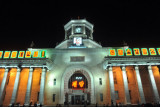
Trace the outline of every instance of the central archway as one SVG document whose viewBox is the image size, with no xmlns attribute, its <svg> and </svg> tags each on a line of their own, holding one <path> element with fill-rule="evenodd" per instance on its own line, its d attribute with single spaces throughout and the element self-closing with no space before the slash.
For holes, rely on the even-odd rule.
<svg viewBox="0 0 160 107">
<path fill-rule="evenodd" d="M 68 88 L 68 84 L 71 77 L 73 75 L 78 72 L 79 73 L 80 73 L 85 76 L 85 77 L 87 80 L 88 84 L 87 88 L 84 88 L 86 89 L 82 91 L 85 93 L 88 93 L 89 95 L 89 99 L 91 104 L 95 104 L 96 100 L 95 102 L 96 98 L 95 100 L 95 91 L 94 93 L 95 89 L 93 84 L 94 82 L 93 76 L 87 67 L 83 66 L 84 65 L 80 65 L 78 66 L 71 66 L 67 67 L 67 68 L 64 73 L 62 77 L 61 88 L 61 94 L 60 92 L 61 97 L 60 100 L 62 104 L 64 103 L 66 94 L 70 93 L 68 94 L 74 93 L 72 94 L 79 93 L 81 93 L 79 89 L 79 92 L 74 91 L 73 93 L 73 91 L 73 90 Z M 70 102 L 71 98 L 71 96 L 69 100 Z"/>
</svg>

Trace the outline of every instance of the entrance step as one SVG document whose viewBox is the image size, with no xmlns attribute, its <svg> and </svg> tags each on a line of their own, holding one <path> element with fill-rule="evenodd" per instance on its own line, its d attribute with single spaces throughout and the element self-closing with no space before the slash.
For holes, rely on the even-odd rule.
<svg viewBox="0 0 160 107">
<path fill-rule="evenodd" d="M 84 107 L 84 105 L 72 105 L 66 106 L 62 105 L 61 107 Z M 88 105 L 85 107 L 96 107 L 95 105 Z M 137 105 L 130 105 L 129 107 L 140 107 Z M 57 107 L 55 106 L 42 106 L 45 107 Z M 97 107 L 104 107 L 103 105 L 98 105 Z M 127 107 L 129 106 L 124 105 L 122 106 L 119 107 Z M 150 106 L 145 106 L 148 107 L 152 107 Z M 112 106 L 107 106 L 110 107 Z M 115 105 L 114 107 L 116 107 Z"/>
<path fill-rule="evenodd" d="M 72 105 L 66 106 L 62 105 L 61 107 L 84 107 L 84 105 Z M 88 105 L 85 107 L 95 107 L 95 105 Z M 57 107 L 55 106 L 42 106 L 45 107 Z M 100 107 L 104 107 L 102 106 L 97 106 Z"/>
</svg>

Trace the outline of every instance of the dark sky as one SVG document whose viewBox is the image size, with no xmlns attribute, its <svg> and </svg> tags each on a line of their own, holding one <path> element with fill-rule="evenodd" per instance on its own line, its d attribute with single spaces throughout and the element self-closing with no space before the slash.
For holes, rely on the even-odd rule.
<svg viewBox="0 0 160 107">
<path fill-rule="evenodd" d="M 33 40 L 36 48 L 54 48 L 58 42 L 59 43 L 64 40 L 64 30 L 63 26 L 72 19 L 77 19 L 79 15 L 79 17 L 83 19 L 84 18 L 93 24 L 94 24 L 94 31 L 93 36 L 95 41 L 99 43 L 100 42 L 103 47 L 109 47 L 122 46 L 124 40 L 131 47 L 160 47 L 160 3 L 156 1 L 155 2 L 151 1 L 131 0 L 107 0 L 105 3 L 101 1 L 95 1 L 97 2 L 92 1 L 88 2 L 82 0 L 78 1 L 66 2 L 69 0 L 65 0 L 57 2 L 39 2 L 32 0 L 32 2 L 26 1 L 16 1 L 10 2 L 0 3 L 0 38 L 1 36 L 0 43 L 0 50 L 26 50 L 30 45 Z"/>
</svg>

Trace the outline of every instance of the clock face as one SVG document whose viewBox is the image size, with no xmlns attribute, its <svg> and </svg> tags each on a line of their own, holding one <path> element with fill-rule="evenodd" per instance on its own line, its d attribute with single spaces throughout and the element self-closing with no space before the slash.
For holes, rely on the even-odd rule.
<svg viewBox="0 0 160 107">
<path fill-rule="evenodd" d="M 81 27 L 76 27 L 75 29 L 75 33 L 81 33 L 82 31 Z"/>
</svg>

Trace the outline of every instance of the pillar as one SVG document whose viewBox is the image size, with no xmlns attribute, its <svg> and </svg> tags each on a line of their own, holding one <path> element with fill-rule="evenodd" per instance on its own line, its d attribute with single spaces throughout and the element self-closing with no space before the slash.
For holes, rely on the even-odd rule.
<svg viewBox="0 0 160 107">
<path fill-rule="evenodd" d="M 13 90 L 10 104 L 15 103 L 17 95 L 18 86 L 19 84 L 20 70 L 22 69 L 18 68 L 17 69 L 16 78 L 14 83 L 14 87 Z"/>
<path fill-rule="evenodd" d="M 128 87 L 128 83 L 127 78 L 126 69 L 123 65 L 122 70 L 123 80 L 124 84 L 125 96 L 125 102 L 128 106 L 129 105 L 131 104 L 129 92 Z"/>
<path fill-rule="evenodd" d="M 28 79 L 27 87 L 25 99 L 25 105 L 29 105 L 30 101 L 31 88 L 32 84 L 32 78 L 33 68 L 30 68 Z"/>
<path fill-rule="evenodd" d="M 150 64 L 148 67 L 149 76 L 151 83 L 153 91 L 154 97 L 154 99 L 156 103 L 159 102 L 159 95 L 158 91 L 154 77 L 152 69 L 152 66 Z"/>
<path fill-rule="evenodd" d="M 110 91 L 111 99 L 113 102 L 113 104 L 116 104 L 115 93 L 114 85 L 114 81 L 113 76 L 112 67 L 109 67 L 109 77 Z"/>
<path fill-rule="evenodd" d="M 139 67 L 137 66 L 135 66 L 135 69 L 137 81 L 139 93 L 140 101 L 141 105 L 143 102 L 145 104 L 146 103 L 144 95 L 143 88 L 140 75 L 139 71 Z"/>
<path fill-rule="evenodd" d="M 5 68 L 5 72 L 3 78 L 0 89 L 0 105 L 2 105 L 3 101 L 3 96 L 4 98 L 3 94 L 5 93 L 5 87 L 8 73 L 9 69 L 7 68 Z"/>
<path fill-rule="evenodd" d="M 46 68 L 43 68 L 42 71 L 41 79 L 40 88 L 39 99 L 39 103 L 43 105 L 44 97 L 44 92 L 45 84 L 46 72 Z"/>
</svg>

